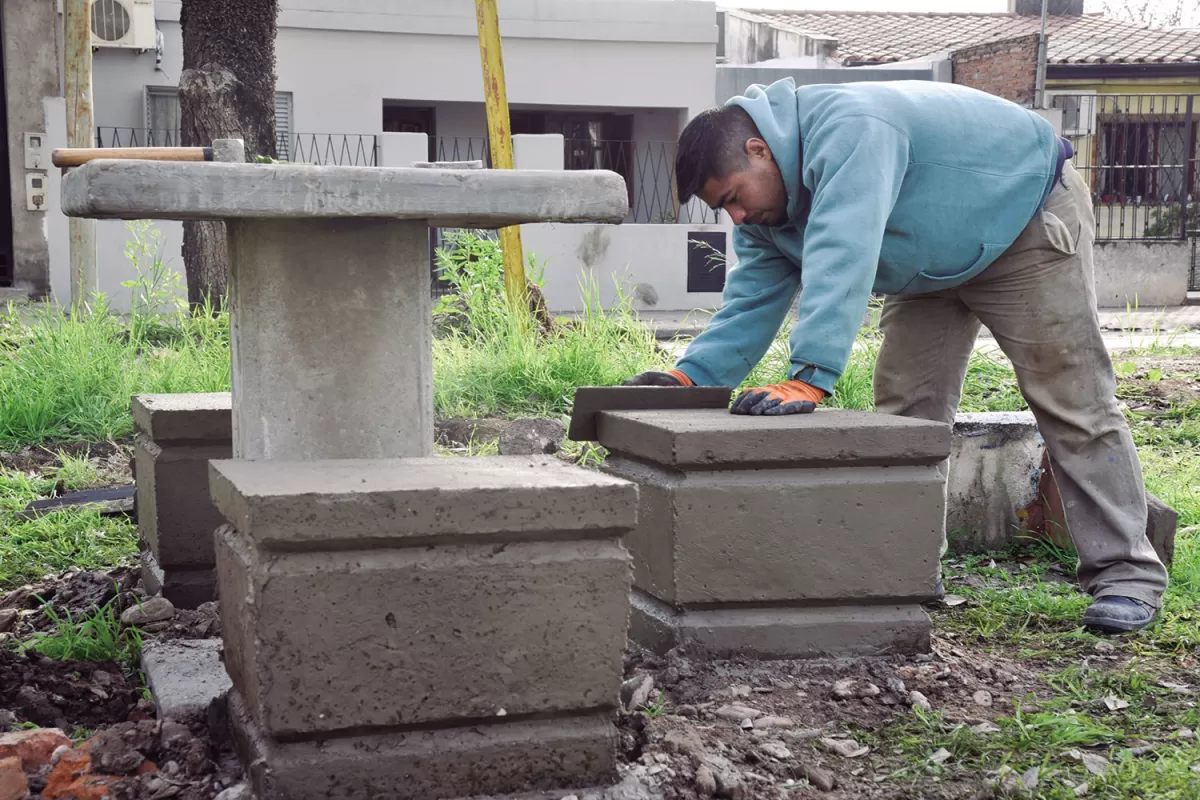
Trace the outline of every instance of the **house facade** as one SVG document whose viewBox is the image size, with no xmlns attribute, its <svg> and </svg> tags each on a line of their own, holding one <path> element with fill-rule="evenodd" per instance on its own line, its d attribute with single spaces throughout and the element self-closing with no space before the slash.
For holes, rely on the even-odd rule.
<svg viewBox="0 0 1200 800">
<path fill-rule="evenodd" d="M 1047 26 L 1047 60 L 1041 113 L 1052 120 L 1075 147 L 1074 163 L 1092 187 L 1098 239 L 1102 243 L 1152 240 L 1179 242 L 1181 253 L 1200 231 L 1199 186 L 1195 165 L 1200 151 L 1200 29 L 1153 29 L 1083 11 L 1083 0 L 1049 0 Z M 1041 0 L 1011 0 L 1007 13 L 906 13 L 802 11 L 743 11 L 822 46 L 823 56 L 846 67 L 892 70 L 903 67 L 931 67 L 949 70 L 950 80 L 995 94 L 1032 108 L 1037 106 L 1037 63 L 1041 25 Z M 1200 290 L 1200 269 L 1191 262 L 1190 290 Z"/>
<path fill-rule="evenodd" d="M 615 0 L 601 4 L 579 0 L 507 0 L 499 5 L 507 88 L 513 134 L 552 136 L 560 145 L 564 169 L 608 168 L 624 176 L 631 195 L 627 224 L 715 224 L 716 214 L 695 204 L 681 208 L 673 194 L 674 141 L 688 118 L 713 103 L 716 37 L 715 4 L 701 0 Z M 390 150 L 430 160 L 489 160 L 474 0 L 280 0 L 276 46 L 278 151 L 282 159 L 324 164 L 384 165 L 384 138 L 394 134 L 425 134 L 423 151 Z M 179 0 L 93 0 L 93 101 L 98 146 L 178 145 L 179 111 L 176 87 L 183 67 Z M 25 129 L 45 132 L 47 149 L 66 145 L 61 66 L 61 13 L 45 0 L 4 0 L 6 55 L 31 50 L 45 56 L 44 92 L 57 98 L 57 107 L 33 124 L 9 116 L 11 186 L 24 182 L 15 139 Z M 35 297 L 69 296 L 64 218 L 58 210 L 58 175 L 47 172 L 47 207 L 30 221 L 17 219 L 18 203 L 12 201 L 14 230 L 29 227 L 43 254 L 39 260 L 13 256 L 20 268 L 0 267 L 0 284 Z M 97 223 L 99 288 L 120 308 L 128 307 L 132 269 L 123 253 L 129 233 L 121 222 Z M 162 222 L 165 259 L 182 272 L 181 225 Z M 35 43 L 29 33 L 32 8 L 44 33 Z M 5 86 L 30 82 L 9 69 Z"/>
</svg>

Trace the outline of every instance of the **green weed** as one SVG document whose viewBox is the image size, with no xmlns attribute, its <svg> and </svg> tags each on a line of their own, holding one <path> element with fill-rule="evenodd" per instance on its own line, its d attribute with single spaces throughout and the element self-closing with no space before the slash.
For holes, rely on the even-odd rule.
<svg viewBox="0 0 1200 800">
<path fill-rule="evenodd" d="M 128 250 L 140 276 L 131 283 L 134 293 L 133 313 L 128 324 L 111 312 L 104 296 L 98 294 L 86 308 L 68 310 L 56 305 L 37 306 L 32 311 L 11 313 L 3 319 L 8 347 L 0 352 L 0 446 L 13 447 L 55 440 L 117 440 L 133 432 L 128 403 L 132 394 L 227 391 L 230 383 L 228 317 L 225 313 L 191 315 L 168 300 L 175 284 L 154 248 L 156 240 L 143 225 L 130 225 L 133 239 Z"/>
<path fill-rule="evenodd" d="M 597 285 L 590 280 L 581 285 L 584 312 L 548 334 L 529 324 L 525 309 L 512 309 L 504 299 L 499 246 L 494 242 L 461 232 L 452 241 L 453 247 L 439 250 L 438 259 L 444 277 L 451 283 L 455 294 L 440 301 L 436 315 L 464 315 L 465 319 L 449 327 L 447 334 L 435 340 L 433 355 L 435 377 L 434 402 L 438 416 L 471 416 L 555 415 L 569 413 L 577 386 L 614 385 L 643 370 L 669 367 L 649 328 L 638 321 L 629 302 L 619 291 L 615 308 L 601 309 Z"/>
<path fill-rule="evenodd" d="M 13 470 L 0 470 L 0 592 L 76 566 L 85 569 L 105 569 L 132 562 L 137 552 L 137 532 L 127 519 L 102 517 L 97 511 L 77 508 L 65 509 L 26 520 L 18 520 L 10 516 L 33 500 L 48 496 L 54 488 L 54 478 L 35 478 Z M 71 467 L 76 473 L 68 476 L 73 482 L 87 477 L 86 471 Z"/>
<path fill-rule="evenodd" d="M 78 619 L 73 618 L 69 611 L 61 618 L 48 603 L 43 606 L 44 613 L 56 624 L 52 632 L 37 633 L 17 646 L 21 652 L 32 651 L 56 660 L 99 661 L 113 661 L 128 667 L 135 665 L 141 652 L 142 640 L 137 628 L 123 627 L 111 601 Z"/>
</svg>

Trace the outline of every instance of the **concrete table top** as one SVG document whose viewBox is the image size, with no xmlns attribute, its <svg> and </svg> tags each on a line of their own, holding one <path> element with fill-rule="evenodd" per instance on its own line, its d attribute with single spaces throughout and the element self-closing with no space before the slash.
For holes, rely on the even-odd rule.
<svg viewBox="0 0 1200 800">
<path fill-rule="evenodd" d="M 425 168 L 389 168 L 205 162 L 161 162 L 97 159 L 68 173 L 62 186 L 62 209 L 67 216 L 92 218 L 202 220 L 307 218 L 311 219 L 366 218 L 423 221 L 434 227 L 496 228 L 532 222 L 574 222 L 619 223 L 628 212 L 628 194 L 622 177 L 611 171 L 472 170 Z"/>
</svg>

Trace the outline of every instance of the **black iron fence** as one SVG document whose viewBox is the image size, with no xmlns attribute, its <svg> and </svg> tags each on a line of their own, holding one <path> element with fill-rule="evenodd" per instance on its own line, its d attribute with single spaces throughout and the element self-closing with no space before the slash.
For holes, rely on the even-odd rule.
<svg viewBox="0 0 1200 800">
<path fill-rule="evenodd" d="M 1198 125 L 1200 121 L 1200 94 L 1109 94 L 1053 92 L 1051 107 L 1063 110 L 1063 134 L 1071 141 L 1075 151 L 1073 162 L 1091 188 L 1099 240 L 1172 240 L 1189 242 L 1189 291 L 1200 291 L 1200 265 L 1197 261 L 1197 240 L 1200 236 L 1200 192 L 1197 185 Z"/>
<path fill-rule="evenodd" d="M 283 161 L 324 165 L 351 166 L 377 166 L 379 149 L 376 135 L 346 134 L 281 134 L 277 140 L 277 158 Z M 99 127 L 96 132 L 97 147 L 173 147 L 182 145 L 179 130 L 112 127 Z"/>
<path fill-rule="evenodd" d="M 627 222 L 649 224 L 714 224 L 720 221 L 720 213 L 697 201 L 684 205 L 678 203 L 674 167 L 677 148 L 675 141 L 629 141 L 580 139 L 569 139 L 564 141 L 564 165 L 566 169 L 605 169 L 618 173 L 624 178 L 629 191 L 630 214 Z"/>
<path fill-rule="evenodd" d="M 1184 239 L 1200 226 L 1200 207 L 1196 203 L 1197 124 L 1200 120 L 1200 95 L 1162 94 L 1113 95 L 1073 93 L 1053 93 L 1051 106 L 1063 110 L 1063 135 L 1071 141 L 1075 151 L 1073 162 L 1091 188 L 1096 215 L 1098 240 L 1164 239 Z"/>
<path fill-rule="evenodd" d="M 276 143 L 279 160 L 320 165 L 351 166 L 379 166 L 379 149 L 377 137 L 373 135 L 349 134 L 296 134 L 280 136 Z"/>
<path fill-rule="evenodd" d="M 563 168 L 570 170 L 585 170 L 600 169 L 616 172 L 624 178 L 629 192 L 630 213 L 624 222 L 639 224 L 715 224 L 720 222 L 720 213 L 697 201 L 681 206 L 677 201 L 674 169 L 676 143 L 663 141 L 624 141 L 593 139 L 564 139 Z M 441 137 L 437 140 L 436 157 L 438 161 L 482 161 L 485 168 L 490 168 L 491 160 L 488 139 L 484 137 Z"/>
<path fill-rule="evenodd" d="M 96 133 L 96 146 L 100 148 L 149 147 L 174 147 L 181 146 L 179 130 L 111 127 L 98 127 Z"/>
</svg>

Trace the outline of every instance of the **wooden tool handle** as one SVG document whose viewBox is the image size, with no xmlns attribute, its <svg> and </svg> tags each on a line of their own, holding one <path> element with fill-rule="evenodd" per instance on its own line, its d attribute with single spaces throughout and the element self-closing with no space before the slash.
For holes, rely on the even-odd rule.
<svg viewBox="0 0 1200 800">
<path fill-rule="evenodd" d="M 52 163 L 58 167 L 75 167 L 97 159 L 118 159 L 172 161 L 213 161 L 213 152 L 211 147 L 135 147 L 117 148 L 83 148 L 55 149 L 52 153 Z"/>
</svg>

